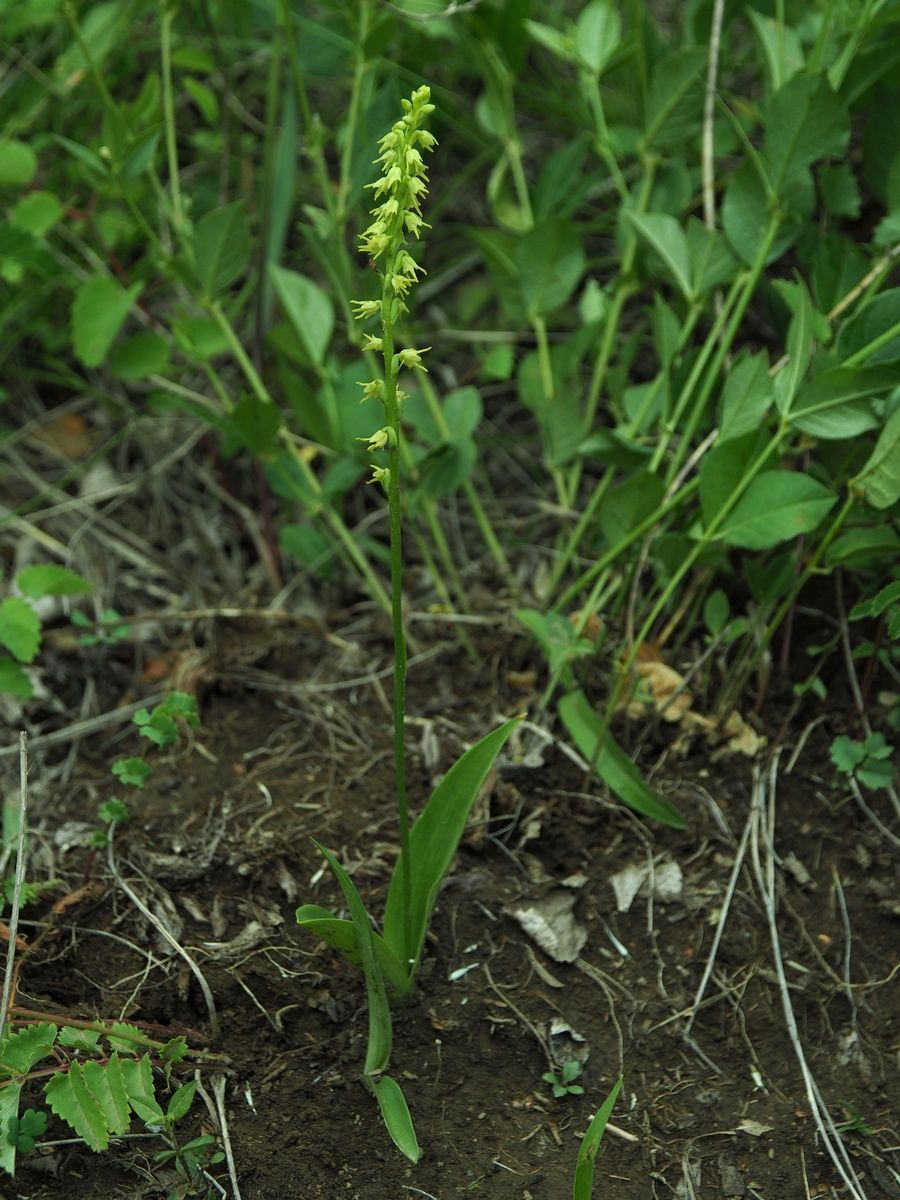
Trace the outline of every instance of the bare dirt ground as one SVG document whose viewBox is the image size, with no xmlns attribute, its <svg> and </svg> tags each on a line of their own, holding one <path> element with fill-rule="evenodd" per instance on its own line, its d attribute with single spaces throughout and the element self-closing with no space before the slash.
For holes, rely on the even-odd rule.
<svg viewBox="0 0 900 1200">
<path fill-rule="evenodd" d="M 257 621 L 164 622 L 143 656 L 157 662 L 167 650 L 170 676 L 138 687 L 135 647 L 69 649 L 59 671 L 89 681 L 102 713 L 175 684 L 196 689 L 203 724 L 175 756 L 156 756 L 154 774 L 108 858 L 83 844 L 96 825 L 96 806 L 115 792 L 109 762 L 141 748 L 129 722 L 115 719 L 87 738 L 34 741 L 31 756 L 32 876 L 59 882 L 24 913 L 28 941 L 16 1003 L 39 1012 L 130 1020 L 190 1032 L 195 1046 L 225 1057 L 201 1075 L 210 1106 L 196 1103 L 182 1137 L 210 1131 L 229 1148 L 243 1200 L 373 1200 L 480 1195 L 496 1200 L 563 1200 L 570 1196 L 579 1135 L 620 1071 L 626 1082 L 601 1151 L 597 1191 L 607 1200 L 896 1196 L 898 1175 L 898 916 L 895 862 L 884 840 L 837 783 L 826 746 L 846 714 L 839 697 L 826 712 L 798 713 L 771 754 L 780 723 L 770 712 L 761 723 L 771 742 L 754 764 L 739 756 L 718 758 L 699 740 L 676 754 L 672 728 L 617 725 L 618 736 L 687 818 L 684 832 L 650 826 L 610 800 L 559 745 L 551 744 L 526 768 L 524 732 L 492 779 L 440 898 L 416 1002 L 397 1017 L 392 1070 L 404 1081 L 424 1155 L 414 1168 L 394 1150 L 359 1079 L 366 1029 L 362 982 L 350 967 L 299 933 L 293 910 L 308 901 L 340 907 L 339 893 L 308 839 L 313 835 L 337 851 L 377 915 L 397 846 L 390 767 L 389 648 L 382 622 L 368 610 L 330 612 L 327 633 Z M 448 637 L 446 625 L 421 623 L 410 679 L 411 798 L 420 804 L 458 752 L 502 717 L 527 709 L 541 683 L 536 653 L 511 620 L 475 629 L 475 663 Z M 23 1158 L 16 1181 L 0 1181 L 0 1196 L 25 1200 L 124 1200 L 188 1195 L 170 1168 L 153 1163 L 158 1138 L 122 1138 L 103 1156 L 69 1142 Z M 582 1094 L 555 1099 L 541 1075 L 570 1058 L 583 1058 Z M 188 967 L 122 890 L 122 880 L 178 941 L 208 983 L 215 1013 Z M 543 949 L 514 916 L 523 907 L 551 921 Z M 212 1168 L 208 1195 L 232 1195 L 226 1162 Z M 561 938 L 585 936 L 572 961 L 558 961 Z M 15 786 L 12 754 L 2 760 L 8 789 Z M 80 900 L 52 915 L 52 904 L 70 893 Z"/>
</svg>

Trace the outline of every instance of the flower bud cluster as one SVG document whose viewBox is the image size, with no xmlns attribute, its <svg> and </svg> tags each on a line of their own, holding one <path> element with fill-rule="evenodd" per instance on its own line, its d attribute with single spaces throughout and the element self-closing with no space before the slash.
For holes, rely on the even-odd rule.
<svg viewBox="0 0 900 1200">
<path fill-rule="evenodd" d="M 384 336 L 366 335 L 363 350 L 384 352 L 390 392 L 386 393 L 385 381 L 376 379 L 362 384 L 364 400 L 375 397 L 387 406 L 390 425 L 366 440 L 369 452 L 396 448 L 397 435 L 390 427 L 405 396 L 396 383 L 400 368 L 426 370 L 421 357 L 425 350 L 409 348 L 392 353 L 394 320 L 407 310 L 405 300 L 411 288 L 425 272 L 409 252 L 407 237 L 418 238 L 428 226 L 421 215 L 421 203 L 427 192 L 428 178 L 422 154 L 436 146 L 436 138 L 420 125 L 434 109 L 427 85 L 415 90 L 409 100 L 402 100 L 403 115 L 379 141 L 381 177 L 369 186 L 379 203 L 371 212 L 373 220 L 359 239 L 360 248 L 376 266 L 381 259 L 382 300 L 351 301 L 355 318 L 360 320 L 381 316 Z M 388 468 L 374 467 L 372 482 L 380 482 L 386 489 L 391 479 Z M 395 398 L 394 417 L 389 415 Z"/>
</svg>

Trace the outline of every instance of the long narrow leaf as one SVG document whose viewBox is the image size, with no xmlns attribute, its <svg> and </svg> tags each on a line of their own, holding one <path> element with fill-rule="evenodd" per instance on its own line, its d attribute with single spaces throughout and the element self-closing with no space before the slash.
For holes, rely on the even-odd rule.
<svg viewBox="0 0 900 1200">
<path fill-rule="evenodd" d="M 390 1057 L 392 1037 L 391 1017 L 383 979 L 373 948 L 371 924 L 366 910 L 353 881 L 335 857 L 324 847 L 314 840 L 316 846 L 325 858 L 335 875 L 347 901 L 356 935 L 366 982 L 369 1017 L 369 1033 L 364 1073 L 367 1077 L 386 1069 Z"/>
<path fill-rule="evenodd" d="M 620 1077 L 593 1118 L 582 1140 L 577 1161 L 573 1192 L 573 1200 L 591 1200 L 597 1154 L 604 1132 L 623 1081 Z"/>
<path fill-rule="evenodd" d="M 296 909 L 296 920 L 304 930 L 336 950 L 356 967 L 363 969 L 363 962 L 356 935 L 355 927 L 352 921 L 335 917 L 329 910 L 315 904 L 307 904 Z M 373 932 L 371 936 L 374 953 L 388 988 L 404 993 L 409 989 L 409 978 L 400 960 L 381 937 Z"/>
<path fill-rule="evenodd" d="M 384 1123 L 394 1143 L 413 1164 L 417 1163 L 421 1153 L 409 1109 L 403 1092 L 400 1086 L 392 1077 L 383 1076 L 376 1081 L 372 1081 L 372 1085 Z"/>
<path fill-rule="evenodd" d="M 645 782 L 637 767 L 607 731 L 603 744 L 596 758 L 596 773 L 624 803 L 634 810 L 673 828 L 685 828 L 685 823 L 675 806 L 652 791 Z M 581 754 L 590 761 L 594 756 L 598 738 L 602 730 L 601 720 L 581 690 L 569 694 L 559 701 L 558 710 L 562 721 Z"/>
<path fill-rule="evenodd" d="M 413 975 L 421 954 L 430 918 L 440 885 L 455 855 L 470 812 L 482 784 L 500 751 L 518 724 L 518 719 L 514 718 L 490 733 L 464 753 L 450 769 L 435 789 L 410 832 L 410 853 L 412 861 L 411 888 L 412 909 L 410 926 L 412 960 L 409 973 Z M 403 873 L 407 868 L 401 855 L 390 884 L 384 918 L 384 939 L 401 960 L 404 953 Z"/>
</svg>

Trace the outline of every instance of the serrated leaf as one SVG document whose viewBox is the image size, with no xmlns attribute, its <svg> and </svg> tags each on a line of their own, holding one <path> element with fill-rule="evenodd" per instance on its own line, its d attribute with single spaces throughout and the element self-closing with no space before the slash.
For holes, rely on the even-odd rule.
<svg viewBox="0 0 900 1200">
<path fill-rule="evenodd" d="M 17 1119 L 21 1093 L 23 1084 L 18 1082 L 10 1082 L 0 1090 L 0 1132 L 0 1166 L 0 1170 L 9 1175 L 14 1177 L 17 1146 L 13 1140 L 3 1135 L 11 1127 L 11 1123 Z"/>
<path fill-rule="evenodd" d="M 0 654 L 0 692 L 5 692 L 23 699 L 31 698 L 34 693 L 33 685 L 27 675 L 13 659 L 4 654 Z"/>
<path fill-rule="evenodd" d="M 62 1046 L 84 1052 L 89 1053 L 97 1052 L 100 1035 L 99 1031 L 93 1030 L 87 1030 L 72 1026 L 63 1026 L 60 1033 L 59 1042 Z"/>
<path fill-rule="evenodd" d="M 149 1056 L 145 1055 L 138 1060 L 132 1059 L 119 1060 L 129 1105 L 137 1117 L 147 1125 L 164 1125 L 164 1115 L 156 1099 Z"/>
<path fill-rule="evenodd" d="M 9 1034 L 0 1045 L 0 1064 L 7 1072 L 26 1074 L 36 1063 L 50 1055 L 58 1033 L 58 1028 L 55 1024 L 42 1023 L 26 1027 L 14 1033 Z"/>
<path fill-rule="evenodd" d="M 87 367 L 97 367 L 104 361 L 135 300 L 142 290 L 143 283 L 135 283 L 125 290 L 113 279 L 104 275 L 94 275 L 82 283 L 77 292 L 72 308 L 71 318 L 73 346 L 76 357 Z"/>
<path fill-rule="evenodd" d="M 0 604 L 0 644 L 12 653 L 19 662 L 28 663 L 32 662 L 40 648 L 41 634 L 40 620 L 34 609 L 19 597 L 7 596 Z"/>
<path fill-rule="evenodd" d="M 213 297 L 221 290 L 233 282 L 244 272 L 249 258 L 250 238 L 246 213 L 242 202 L 237 201 L 208 213 L 198 221 L 193 234 L 193 250 L 197 276 L 206 296 Z"/>
<path fill-rule="evenodd" d="M 50 595 L 58 596 L 88 594 L 91 590 L 91 585 L 79 574 L 54 564 L 41 564 L 24 567 L 16 576 L 16 584 L 23 593 L 32 598 L 39 598 Z"/>
<path fill-rule="evenodd" d="M 110 1032 L 106 1035 L 108 1043 L 113 1050 L 132 1056 L 138 1054 L 141 1047 L 146 1038 L 144 1032 L 134 1025 L 123 1022 L 114 1022 L 110 1028 Z M 129 1033 L 135 1037 L 121 1036 Z M 135 1042 L 134 1037 L 140 1038 Z"/>
<path fill-rule="evenodd" d="M 86 1084 L 81 1064 L 75 1061 L 70 1064 L 68 1071 L 56 1073 L 44 1088 L 47 1103 L 51 1110 L 71 1127 L 93 1151 L 105 1150 L 109 1143 L 109 1132 L 104 1115 L 95 1097 Z"/>
<path fill-rule="evenodd" d="M 144 759 L 137 757 L 129 757 L 116 760 L 111 767 L 111 772 L 124 784 L 140 788 L 144 787 L 147 781 L 152 774 L 152 768 Z"/>
<path fill-rule="evenodd" d="M 129 1105 L 119 1058 L 114 1052 L 106 1064 L 93 1061 L 85 1062 L 83 1069 L 84 1080 L 102 1114 L 109 1134 L 120 1135 L 128 1131 L 130 1124 Z"/>
</svg>

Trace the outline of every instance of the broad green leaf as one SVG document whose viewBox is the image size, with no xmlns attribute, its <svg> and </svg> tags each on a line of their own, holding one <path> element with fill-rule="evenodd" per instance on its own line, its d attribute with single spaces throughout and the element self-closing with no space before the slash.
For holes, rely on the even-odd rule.
<svg viewBox="0 0 900 1200">
<path fill-rule="evenodd" d="M 576 61 L 575 47 L 573 38 L 544 23 L 528 19 L 522 23 L 534 40 L 565 61 L 570 62 Z"/>
<path fill-rule="evenodd" d="M 645 148 L 667 146 L 684 139 L 698 126 L 701 119 L 703 90 L 701 73 L 707 62 L 709 52 L 701 47 L 686 47 L 666 54 L 653 69 L 648 100 L 643 141 Z"/>
<path fill-rule="evenodd" d="M 812 164 L 827 156 L 841 157 L 845 153 L 849 136 L 849 118 L 845 105 L 823 77 L 803 74 L 795 76 L 779 89 L 769 106 L 765 128 L 765 159 L 770 169 L 772 186 L 776 195 L 785 196 L 790 184 L 807 171 Z"/>
<path fill-rule="evenodd" d="M 2 1134 L 0 1138 L 0 1171 L 10 1176 L 15 1176 L 16 1151 L 17 1147 L 14 1139 L 5 1135 L 11 1129 L 12 1123 L 17 1120 L 21 1093 L 23 1084 L 19 1082 L 10 1082 L 0 1089 L 0 1130 Z"/>
<path fill-rule="evenodd" d="M 573 1200 L 591 1200 L 593 1188 L 596 1160 L 601 1141 L 623 1082 L 620 1077 L 592 1119 L 582 1139 L 576 1164 L 573 1192 Z"/>
<path fill-rule="evenodd" d="M 879 422 L 870 402 L 872 398 L 888 392 L 900 382 L 900 372 L 886 368 L 834 368 L 818 375 L 802 387 L 793 404 L 790 415 L 791 424 L 806 433 L 822 439 L 838 439 L 851 438 L 878 426 Z"/>
<path fill-rule="evenodd" d="M 177 1122 L 184 1118 L 190 1110 L 197 1088 L 197 1081 L 190 1081 L 177 1089 L 168 1102 L 166 1116 L 168 1122 Z"/>
<path fill-rule="evenodd" d="M 95 151 L 88 147 L 60 135 L 54 135 L 54 140 L 60 145 L 73 157 L 89 168 L 92 173 L 104 177 L 110 173 L 106 164 Z"/>
<path fill-rule="evenodd" d="M 747 13 L 763 51 L 769 75 L 772 91 L 777 92 L 786 82 L 803 69 L 805 63 L 801 42 L 794 29 L 782 22 L 778 22 L 771 17 L 748 6 Z"/>
<path fill-rule="evenodd" d="M 877 563 L 892 563 L 900 560 L 900 537 L 890 524 L 884 523 L 875 525 L 867 525 L 847 530 L 835 538 L 829 546 L 825 558 L 825 564 L 830 569 L 839 565 L 851 565 L 863 567 Z"/>
<path fill-rule="evenodd" d="M 403 904 L 405 860 L 401 854 L 390 883 L 383 922 L 384 939 L 400 960 L 412 959 L 411 975 L 415 970 L 421 956 L 430 919 L 440 885 L 456 854 L 469 814 L 481 787 L 498 754 L 519 723 L 515 717 L 490 733 L 466 751 L 451 767 L 435 789 L 410 832 L 411 877 L 410 884 L 412 906 L 411 921 L 411 945 L 406 953 Z"/>
<path fill-rule="evenodd" d="M 135 179 L 150 167 L 153 162 L 160 139 L 160 132 L 152 132 L 143 135 L 138 138 L 128 151 L 123 160 L 120 169 L 120 175 L 125 179 Z"/>
<path fill-rule="evenodd" d="M 861 492 L 866 502 L 874 508 L 884 510 L 895 504 L 900 498 L 900 407 L 893 412 L 880 434 L 874 450 L 859 475 L 851 481 L 851 487 Z"/>
<path fill-rule="evenodd" d="M 826 210 L 830 215 L 855 219 L 860 216 L 861 200 L 859 188 L 851 163 L 844 162 L 834 166 L 824 166 L 817 171 L 818 184 Z"/>
<path fill-rule="evenodd" d="M 113 775 L 126 785 L 142 789 L 152 774 L 152 767 L 144 759 L 137 757 L 125 757 L 114 761 L 110 769 Z"/>
<path fill-rule="evenodd" d="M 0 258 L 32 271 L 44 278 L 50 278 L 57 269 L 53 258 L 46 247 L 30 232 L 9 222 L 0 222 Z"/>
<path fill-rule="evenodd" d="M 806 373 L 812 354 L 815 332 L 815 315 L 809 292 L 801 280 L 792 295 L 793 315 L 789 326 L 787 340 L 787 364 L 775 379 L 775 396 L 777 409 L 784 415 L 788 415 L 800 384 Z"/>
<path fill-rule="evenodd" d="M 31 146 L 16 139 L 0 138 L 0 185 L 14 185 L 21 186 L 30 182 L 37 169 L 37 158 Z"/>
<path fill-rule="evenodd" d="M 282 417 L 280 411 L 273 403 L 264 401 L 253 395 L 246 395 L 240 399 L 231 412 L 228 422 L 240 444 L 245 447 L 257 458 L 268 458 L 273 455 L 278 444 L 278 435 L 282 425 Z"/>
<path fill-rule="evenodd" d="M 870 365 L 885 364 L 900 361 L 900 288 L 894 288 L 882 293 L 863 306 L 841 331 L 837 345 L 838 357 L 842 363 L 852 360 Z M 867 353 L 867 348 L 874 345 L 874 349 Z M 893 330 L 894 334 L 885 338 Z"/>
<path fill-rule="evenodd" d="M 598 78 L 620 45 L 622 29 L 619 12 L 612 0 L 594 0 L 581 11 L 576 22 L 573 36 L 576 55 Z"/>
<path fill-rule="evenodd" d="M 553 219 L 536 226 L 519 239 L 516 255 L 522 295 L 527 311 L 537 315 L 548 315 L 563 306 L 572 296 L 584 272 L 586 261 L 580 236 L 572 223 Z"/>
<path fill-rule="evenodd" d="M 23 1075 L 27 1074 L 34 1065 L 51 1054 L 59 1029 L 55 1024 L 42 1023 L 26 1027 L 7 1035 L 0 1046 L 0 1058 L 6 1070 Z"/>
<path fill-rule="evenodd" d="M 12 224 L 38 237 L 42 237 L 58 222 L 63 212 L 63 207 L 56 196 L 46 191 L 36 191 L 23 196 L 11 211 L 10 218 Z"/>
<path fill-rule="evenodd" d="M 704 622 L 709 632 L 714 636 L 719 635 L 727 625 L 730 613 L 730 608 L 727 596 L 722 589 L 717 589 L 709 595 L 704 603 L 703 612 Z"/>
<path fill-rule="evenodd" d="M 467 386 L 451 391 L 446 395 L 443 408 L 445 421 L 452 437 L 467 437 L 474 434 L 482 418 L 482 403 L 480 393 L 475 387 Z"/>
<path fill-rule="evenodd" d="M 118 1056 L 114 1051 L 106 1065 L 95 1061 L 89 1061 L 84 1064 L 83 1071 L 84 1082 L 96 1101 L 109 1132 L 115 1135 L 121 1135 L 128 1131 L 130 1124 L 129 1105 L 120 1063 Z"/>
<path fill-rule="evenodd" d="M 835 494 L 812 478 L 799 472 L 775 470 L 762 472 L 754 478 L 718 531 L 717 536 L 728 545 L 753 550 L 766 549 L 816 528 L 835 503 Z"/>
<path fill-rule="evenodd" d="M 773 386 L 769 374 L 768 354 L 764 350 L 754 354 L 744 353 L 733 364 L 726 379 L 720 400 L 721 410 L 719 422 L 719 443 L 758 430 L 773 399 Z"/>
<path fill-rule="evenodd" d="M 685 298 L 689 300 L 693 297 L 690 260 L 687 239 L 679 222 L 673 217 L 664 213 L 652 213 L 638 214 L 626 210 L 626 216 L 644 242 L 661 258 Z"/>
<path fill-rule="evenodd" d="M 327 293 L 311 280 L 293 271 L 279 266 L 273 262 L 269 266 L 269 275 L 282 306 L 302 346 L 314 366 L 322 367 L 331 337 L 334 324 L 333 305 Z"/>
<path fill-rule="evenodd" d="M 699 296 L 714 288 L 731 282 L 737 271 L 738 263 L 725 238 L 719 231 L 710 228 L 692 216 L 687 223 L 687 243 L 693 293 Z"/>
<path fill-rule="evenodd" d="M 473 440 L 467 437 L 452 439 L 435 448 L 419 465 L 422 490 L 430 499 L 435 500 L 452 493 L 472 475 L 477 459 L 477 449 Z"/>
<path fill-rule="evenodd" d="M 51 1110 L 71 1127 L 78 1136 L 94 1151 L 106 1150 L 109 1143 L 109 1131 L 103 1111 L 85 1082 L 83 1067 L 78 1061 L 72 1061 L 67 1072 L 58 1072 L 51 1077 L 44 1090 L 47 1103 Z"/>
<path fill-rule="evenodd" d="M 764 435 L 757 429 L 717 443 L 709 453 L 704 456 L 700 468 L 699 489 L 703 526 L 708 529 L 728 505 L 748 467 L 764 449 Z"/>
<path fill-rule="evenodd" d="M 337 879 L 349 908 L 366 983 L 369 1018 L 369 1025 L 364 1073 L 368 1077 L 386 1069 L 390 1059 L 392 1036 L 391 1017 L 383 978 L 375 955 L 370 919 L 353 881 L 335 857 L 324 846 L 314 841 L 317 848 L 324 856 Z"/>
<path fill-rule="evenodd" d="M 119 378 L 127 381 L 143 379 L 152 374 L 158 374 L 164 372 L 169 362 L 169 347 L 165 338 L 152 332 L 142 332 L 123 340 L 114 347 L 110 355 L 109 362 L 110 370 Z"/>
<path fill-rule="evenodd" d="M 722 209 L 723 229 L 733 249 L 746 263 L 753 263 L 772 218 L 772 212 L 765 186 L 751 162 L 746 162 L 731 178 L 726 188 Z M 798 239 L 803 231 L 802 221 L 813 211 L 815 196 L 812 178 L 807 170 L 792 179 L 782 199 L 783 212 L 779 216 L 778 230 L 767 256 L 767 264 L 774 262 Z"/>
<path fill-rule="evenodd" d="M 54 564 L 35 564 L 22 569 L 16 576 L 16 583 L 22 593 L 32 598 L 38 598 L 50 595 L 58 596 L 88 594 L 91 590 L 91 585 L 79 574 Z"/>
<path fill-rule="evenodd" d="M 143 283 L 135 283 L 126 290 L 121 287 L 117 281 L 106 275 L 93 275 L 80 285 L 75 297 L 71 313 L 73 345 L 76 356 L 87 367 L 98 367 L 105 359 L 110 347 L 143 287 Z"/>
<path fill-rule="evenodd" d="M 296 910 L 296 922 L 310 935 L 321 940 L 339 953 L 355 966 L 362 969 L 363 962 L 352 921 L 338 918 L 328 910 L 314 904 L 306 904 Z M 404 994 L 409 988 L 408 973 L 401 962 L 381 936 L 373 932 L 372 943 L 376 959 L 386 982 L 392 989 Z"/>
<path fill-rule="evenodd" d="M 608 731 L 597 755 L 597 746 L 603 723 L 583 691 L 577 690 L 561 698 L 557 707 L 562 722 L 581 755 L 589 762 L 594 761 L 597 774 L 616 796 L 633 810 L 672 828 L 685 828 L 685 822 L 674 805 L 651 790 L 637 767 Z"/>
<path fill-rule="evenodd" d="M 406 1100 L 400 1085 L 391 1077 L 384 1076 L 373 1082 L 373 1088 L 384 1123 L 395 1145 L 414 1164 L 418 1162 L 421 1153 Z"/>
<path fill-rule="evenodd" d="M 633 470 L 623 483 L 609 493 L 600 507 L 600 525 L 606 542 L 611 546 L 616 545 L 659 506 L 665 490 L 665 484 L 661 477 L 649 471 Z"/>
<path fill-rule="evenodd" d="M 147 1125 L 163 1125 L 165 1117 L 156 1099 L 149 1056 L 145 1055 L 139 1059 L 120 1059 L 119 1064 L 129 1104 L 136 1116 Z"/>
<path fill-rule="evenodd" d="M 6 692 L 12 695 L 25 699 L 31 698 L 34 693 L 33 685 L 27 675 L 13 659 L 4 654 L 0 654 L 0 692 Z"/>
<path fill-rule="evenodd" d="M 248 263 L 250 248 L 250 238 L 245 206 L 240 200 L 206 213 L 197 223 L 193 235 L 193 252 L 197 277 L 207 297 L 212 298 L 242 275 Z"/>
<path fill-rule="evenodd" d="M 32 662 L 40 648 L 41 634 L 40 620 L 34 609 L 19 597 L 7 596 L 0 604 L 0 644 L 11 652 L 19 662 L 28 663 Z"/>
<path fill-rule="evenodd" d="M 182 82 L 185 89 L 192 98 L 201 114 L 208 125 L 215 126 L 219 118 L 219 104 L 218 99 L 213 91 L 203 83 L 191 77 L 185 77 Z"/>
<path fill-rule="evenodd" d="M 100 1049 L 99 1045 L 100 1035 L 99 1031 L 64 1025 L 60 1032 L 58 1044 L 89 1055 L 98 1053 Z"/>
</svg>

